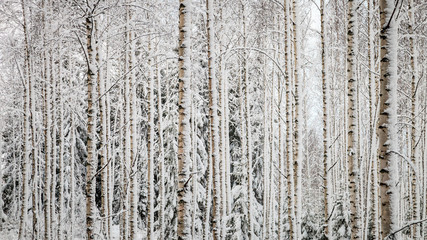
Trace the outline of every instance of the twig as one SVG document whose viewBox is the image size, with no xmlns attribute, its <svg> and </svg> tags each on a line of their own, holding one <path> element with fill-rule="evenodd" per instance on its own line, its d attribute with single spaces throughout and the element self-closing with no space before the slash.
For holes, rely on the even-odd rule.
<svg viewBox="0 0 427 240">
<path fill-rule="evenodd" d="M 417 220 L 410 222 L 406 225 L 395 231 L 389 234 L 385 239 L 394 239 L 394 235 L 413 225 L 421 223 L 425 221 L 427 221 L 427 217 L 426 219 Z"/>
</svg>

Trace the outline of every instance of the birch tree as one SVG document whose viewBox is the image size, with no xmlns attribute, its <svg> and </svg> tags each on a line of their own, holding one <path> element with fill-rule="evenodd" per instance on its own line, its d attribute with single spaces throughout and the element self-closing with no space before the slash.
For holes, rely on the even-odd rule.
<svg viewBox="0 0 427 240">
<path fill-rule="evenodd" d="M 295 219 L 294 182 L 294 172 L 292 167 L 293 157 L 293 143 L 292 139 L 293 131 L 293 123 L 292 98 L 291 93 L 292 89 L 291 74 L 291 56 L 290 51 L 291 47 L 290 18 L 290 8 L 288 0 L 284 0 L 285 16 L 285 49 L 284 47 L 285 55 L 285 66 L 286 96 L 286 158 L 287 180 L 287 204 L 288 212 L 287 210 L 289 229 L 289 239 L 295 239 Z"/>
<path fill-rule="evenodd" d="M 127 98 L 127 102 L 129 106 L 129 166 L 128 170 L 129 174 L 129 180 L 130 184 L 129 189 L 130 198 L 129 199 L 130 203 L 129 222 L 129 239 L 131 240 L 135 239 L 138 224 L 137 207 L 138 188 L 137 187 L 138 182 L 137 173 L 138 160 L 137 151 L 137 126 L 138 122 L 136 117 L 137 107 L 136 84 L 136 78 L 134 69 L 135 65 L 135 41 L 134 25 L 132 19 L 132 14 L 131 9 L 127 9 L 128 18 L 127 21 L 130 22 L 130 28 L 128 34 L 129 49 L 128 56 L 128 71 L 130 75 L 128 79 L 129 82 L 127 83 L 129 96 L 124 96 Z"/>
<path fill-rule="evenodd" d="M 382 238 L 387 238 L 397 227 L 396 204 L 395 191 L 394 187 L 396 179 L 396 161 L 395 157 L 396 145 L 396 128 L 397 104 L 396 100 L 397 70 L 397 23 L 396 16 L 394 12 L 394 2 L 389 0 L 380 0 L 379 4 L 380 12 L 380 74 L 379 111 L 380 113 L 378 121 L 377 134 L 379 142 L 378 154 L 379 164 L 379 171 L 380 175 L 379 179 L 380 189 L 381 219 L 381 229 L 380 233 Z"/>
<path fill-rule="evenodd" d="M 426 37 L 425 5 L 421 0 L 395 1 L 388 0 L 348 1 L 269 1 L 147 1 L 21 1 L 0 1 L 0 169 L 0 237 L 8 239 L 72 239 L 76 238 L 133 239 L 144 237 L 152 239 L 337 239 L 422 239 L 425 235 L 427 169 L 424 162 L 426 155 Z"/>
<path fill-rule="evenodd" d="M 95 185 L 96 181 L 95 177 L 96 151 L 96 140 L 95 136 L 96 132 L 96 107 L 95 103 L 96 77 L 96 62 L 95 58 L 96 54 L 95 38 L 94 33 L 95 32 L 93 27 L 96 22 L 94 14 L 97 6 L 97 4 L 93 4 L 92 6 L 89 5 L 87 10 L 85 19 L 86 35 L 86 44 L 87 76 L 87 112 L 87 130 L 88 136 L 86 144 L 87 149 L 86 172 L 86 231 L 87 239 L 95 239 L 94 227 L 95 221 Z"/>
<path fill-rule="evenodd" d="M 357 239 L 360 237 L 359 233 L 358 198 L 358 185 L 359 173 L 356 152 L 357 152 L 356 139 L 356 124 L 357 120 L 356 115 L 356 91 L 355 84 L 356 80 L 355 65 L 354 35 L 355 7 L 353 4 L 353 0 L 349 0 L 347 3 L 348 24 L 347 25 L 347 84 L 348 89 L 347 92 L 348 98 L 347 105 L 347 156 L 349 180 L 350 202 L 350 207 L 351 239 Z"/>
<path fill-rule="evenodd" d="M 329 146 L 328 141 L 329 143 L 328 134 L 329 130 L 328 111 L 328 84 L 326 74 L 326 60 L 325 37 L 325 28 L 324 5 L 324 0 L 320 0 L 320 7 L 321 29 L 321 47 L 322 69 L 322 78 L 323 118 L 323 190 L 324 224 L 324 233 L 327 238 L 331 237 L 329 232 L 330 228 L 329 218 L 330 220 L 329 207 L 330 176 L 329 173 L 329 157 L 328 152 Z"/>
<path fill-rule="evenodd" d="M 218 103 L 216 73 L 215 64 L 215 52 L 214 35 L 215 33 L 213 19 L 214 19 L 213 12 L 213 0 L 206 0 L 207 18 L 207 32 L 209 79 L 209 106 L 210 128 L 210 150 L 212 167 L 213 197 L 212 214 L 213 222 L 212 220 L 213 239 L 219 239 L 220 233 L 220 190 L 221 192 L 220 181 L 219 162 L 221 161 L 219 153 L 219 149 L 218 118 L 217 114 L 218 110 Z"/>
<path fill-rule="evenodd" d="M 300 41 L 298 33 L 299 29 L 297 23 L 297 4 L 296 0 L 293 0 L 292 3 L 293 45 L 293 77 L 295 93 L 294 98 L 294 115 L 293 119 L 294 123 L 294 127 L 293 164 L 293 174 L 294 187 L 295 215 L 295 237 L 296 239 L 300 237 L 301 229 L 301 186 L 301 161 L 300 132 L 300 127 L 301 109 L 299 105 L 300 103 L 299 96 L 300 98 L 299 75 L 299 47 Z"/>
<path fill-rule="evenodd" d="M 412 207 L 412 220 L 415 221 L 420 219 L 420 194 L 418 182 L 419 176 L 417 176 L 418 163 L 417 154 L 417 146 L 416 139 L 418 138 L 417 133 L 417 123 L 416 119 L 417 111 L 417 91 L 416 84 L 418 76 L 418 70 L 416 46 L 413 27 L 415 23 L 414 16 L 413 4 L 414 4 L 412 0 L 408 1 L 409 31 L 410 35 L 409 40 L 410 55 L 411 77 L 411 151 L 410 156 L 411 162 L 414 168 L 412 172 L 411 187 L 411 197 L 413 202 Z M 417 239 L 421 238 L 420 231 L 420 227 L 417 223 L 412 228 L 412 238 Z"/>
<path fill-rule="evenodd" d="M 28 38 L 26 16 L 25 5 L 23 0 L 21 0 L 22 13 L 23 17 L 24 46 L 25 55 L 24 62 L 24 73 L 20 76 L 26 79 L 22 79 L 25 84 L 24 89 L 24 128 L 23 132 L 24 144 L 24 157 L 22 165 L 22 197 L 20 218 L 19 225 L 18 239 L 24 239 L 26 236 L 26 229 L 27 207 L 28 185 L 28 167 L 30 159 L 30 148 L 34 149 L 33 140 L 30 145 L 29 131 L 32 132 L 30 123 L 32 118 L 30 115 L 32 111 L 31 106 L 32 106 L 31 87 L 32 86 L 31 79 L 30 59 L 28 42 Z"/>
<path fill-rule="evenodd" d="M 190 48 L 191 44 L 191 2 L 187 0 L 180 0 L 179 11 L 179 52 L 178 67 L 179 101 L 178 144 L 178 180 L 177 201 L 178 223 L 177 231 L 179 240 L 189 239 L 191 231 L 190 230 L 191 214 L 190 205 L 192 192 L 190 190 L 190 185 L 187 186 L 190 176 L 191 178 L 190 168 L 191 164 L 190 151 L 191 142 L 190 131 L 190 124 L 189 120 L 190 114 L 191 88 L 190 90 L 191 62 Z"/>
</svg>

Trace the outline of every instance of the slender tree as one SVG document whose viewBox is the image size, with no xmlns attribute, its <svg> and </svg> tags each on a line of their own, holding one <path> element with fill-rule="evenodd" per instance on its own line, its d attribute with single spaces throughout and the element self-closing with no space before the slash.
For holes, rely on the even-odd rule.
<svg viewBox="0 0 427 240">
<path fill-rule="evenodd" d="M 191 136 L 190 135 L 190 111 L 191 91 L 190 87 L 191 77 L 191 56 L 190 52 L 191 40 L 191 1 L 187 0 L 180 0 L 179 11 L 179 49 L 178 53 L 179 57 L 178 62 L 178 82 L 179 88 L 178 93 L 179 97 L 178 104 L 179 115 L 178 124 L 178 180 L 177 201 L 178 223 L 177 234 L 178 232 L 178 240 L 184 240 L 190 238 L 191 231 L 190 227 L 191 221 L 191 212 L 190 205 L 192 193 L 188 183 L 191 176 L 190 169 L 192 159 L 190 157 Z"/>
<path fill-rule="evenodd" d="M 418 138 L 417 133 L 417 123 L 416 119 L 417 111 L 417 86 L 418 70 L 416 44 L 414 35 L 415 35 L 413 27 L 415 23 L 414 17 L 413 0 L 408 0 L 408 8 L 409 22 L 408 29 L 410 34 L 409 39 L 410 56 L 411 76 L 411 150 L 410 154 L 411 162 L 414 168 L 412 171 L 411 187 L 412 209 L 412 220 L 415 221 L 420 219 L 420 195 L 419 186 L 417 182 L 417 171 L 418 167 L 417 150 L 417 146 L 416 139 Z M 420 233 L 420 229 L 419 224 L 415 224 L 412 228 L 412 238 L 417 239 L 421 239 Z"/>
<path fill-rule="evenodd" d="M 347 84 L 348 89 L 347 92 L 348 97 L 347 104 L 347 157 L 350 198 L 350 213 L 351 235 L 351 239 L 356 239 L 360 238 L 358 203 L 358 186 L 359 172 L 356 153 L 357 151 L 356 138 L 357 134 L 356 125 L 357 120 L 356 115 L 356 90 L 355 86 L 356 78 L 355 54 L 354 31 L 355 11 L 354 0 L 349 0 L 347 3 L 347 18 L 348 22 L 347 27 Z"/>
<path fill-rule="evenodd" d="M 29 136 L 30 128 L 34 125 L 30 124 L 32 116 L 30 116 L 32 111 L 31 106 L 32 97 L 31 96 L 31 78 L 30 59 L 28 42 L 28 38 L 26 16 L 25 5 L 24 0 L 21 0 L 22 13 L 23 17 L 24 44 L 25 57 L 24 60 L 24 72 L 21 76 L 24 83 L 24 122 L 23 126 L 24 152 L 24 157 L 22 161 L 22 190 L 21 211 L 20 215 L 19 226 L 18 239 L 24 239 L 26 236 L 26 229 L 27 207 L 28 185 L 28 166 L 30 159 L 30 149 L 34 148 L 30 144 L 30 140 Z M 33 225 L 34 227 L 37 225 Z"/>
<path fill-rule="evenodd" d="M 293 115 L 292 108 L 292 97 L 291 93 L 292 89 L 292 84 L 290 76 L 291 74 L 291 58 L 290 54 L 291 44 L 290 21 L 290 8 L 288 0 L 284 0 L 285 16 L 285 45 L 284 49 L 285 53 L 285 63 L 286 105 L 286 158 L 287 180 L 287 192 L 288 190 L 287 199 L 287 212 L 289 228 L 289 239 L 295 239 L 295 212 L 294 189 L 294 172 L 292 167 L 293 155 L 292 141 L 293 129 L 293 123 L 292 119 Z"/>
<path fill-rule="evenodd" d="M 58 88 L 59 119 L 58 123 L 59 133 L 59 155 L 58 162 L 59 178 L 58 183 L 59 187 L 58 208 L 58 223 L 57 236 L 59 239 L 63 239 L 63 223 L 65 219 L 64 216 L 64 193 L 65 195 L 64 186 L 65 182 L 64 173 L 65 168 L 64 164 L 65 148 L 65 135 L 64 126 L 65 122 L 64 115 L 64 98 L 63 100 L 64 95 L 63 88 L 64 88 L 63 81 L 63 77 L 62 60 L 59 60 L 58 72 L 59 78 L 58 84 L 59 90 Z M 60 57 L 63 56 L 61 52 Z"/>
<path fill-rule="evenodd" d="M 252 141 L 250 111 L 250 89 L 248 67 L 249 58 L 247 48 L 248 44 L 247 27 L 247 20 L 245 8 L 246 3 L 242 3 L 242 11 L 243 33 L 243 46 L 244 50 L 243 61 L 243 72 L 244 94 L 244 114 L 246 134 L 245 149 L 246 147 L 246 173 L 247 181 L 246 185 L 247 189 L 247 213 L 248 235 L 248 239 L 250 240 L 254 237 L 253 216 L 253 212 L 251 212 L 253 208 L 252 191 L 253 187 L 252 186 L 253 177 L 252 176 L 253 169 L 252 164 Z"/>
<path fill-rule="evenodd" d="M 43 53 L 43 65 L 44 69 L 43 73 L 44 83 L 43 89 L 44 93 L 43 119 L 44 135 L 44 144 L 45 165 L 44 196 L 44 231 L 44 239 L 49 240 L 51 237 L 51 220 L 50 222 L 51 212 L 50 214 L 51 206 L 50 202 L 51 198 L 50 196 L 51 176 L 51 150 L 52 146 L 51 139 L 51 124 L 52 126 L 51 117 L 51 94 L 49 81 L 50 79 L 49 63 L 47 50 L 45 49 Z M 45 34 L 43 37 L 43 42 L 46 43 L 47 26 L 46 13 L 48 8 L 46 2 L 42 1 L 43 14 L 42 15 L 43 29 Z"/>
<path fill-rule="evenodd" d="M 330 227 L 329 218 L 330 220 L 329 211 L 329 199 L 330 181 L 329 168 L 328 170 L 329 161 L 329 157 L 328 153 L 329 147 L 328 141 L 329 143 L 328 134 L 329 130 L 328 111 L 328 84 L 326 74 L 326 60 L 325 37 L 325 28 L 324 5 L 324 0 L 320 0 L 320 7 L 321 29 L 321 41 L 322 75 L 322 87 L 323 109 L 323 197 L 324 219 L 324 233 L 327 239 L 330 237 L 329 229 Z"/>
<path fill-rule="evenodd" d="M 220 198 L 221 193 L 220 180 L 219 162 L 221 161 L 219 153 L 219 142 L 218 115 L 217 117 L 218 109 L 218 100 L 215 61 L 215 53 L 214 34 L 215 34 L 213 18 L 213 0 L 206 0 L 207 16 L 207 32 L 208 54 L 208 63 L 209 71 L 208 69 L 209 81 L 209 107 L 210 129 L 210 149 L 212 169 L 213 195 L 212 216 L 213 220 L 212 223 L 213 239 L 215 240 L 220 238 Z"/>
<path fill-rule="evenodd" d="M 395 157 L 396 145 L 396 130 L 397 104 L 396 98 L 397 84 L 397 24 L 394 1 L 388 0 L 379 0 L 380 16 L 380 81 L 379 104 L 379 116 L 377 132 L 379 143 L 378 154 L 380 179 L 379 177 L 380 191 L 381 217 L 381 238 L 386 239 L 397 227 L 397 208 L 395 195 L 396 161 Z"/>
<path fill-rule="evenodd" d="M 148 164 L 148 177 L 147 184 L 148 182 L 147 199 L 147 240 L 151 239 L 154 232 L 154 127 L 154 113 L 155 115 L 154 108 L 155 110 L 154 101 L 154 77 L 151 66 L 151 60 L 149 60 L 149 66 L 148 91 L 148 131 L 147 135 L 148 140 L 147 145 L 148 161 L 147 166 Z M 151 38 L 149 37 L 149 43 L 148 49 L 151 50 Z"/>
<path fill-rule="evenodd" d="M 88 6 L 85 24 L 86 30 L 86 40 L 87 80 L 87 123 L 87 133 L 88 133 L 86 145 L 87 150 L 86 169 L 86 231 L 87 239 L 95 239 L 95 234 L 94 230 L 95 224 L 95 194 L 96 180 L 95 176 L 96 164 L 96 107 L 95 103 L 96 77 L 96 70 L 95 66 L 96 62 L 95 55 L 96 57 L 95 35 L 94 26 L 96 22 L 94 13 L 96 9 L 97 5 Z"/>
<path fill-rule="evenodd" d="M 164 238 L 165 218 L 165 213 L 164 209 L 165 205 L 165 165 L 164 152 L 163 147 L 164 149 L 163 132 L 163 115 L 162 98 L 162 94 L 161 75 L 159 71 L 159 67 L 156 63 L 156 69 L 157 91 L 158 95 L 157 96 L 157 102 L 158 124 L 158 147 L 159 155 L 158 153 L 159 169 L 159 221 L 159 238 L 162 239 Z M 155 62 L 157 63 L 157 58 Z"/>
<path fill-rule="evenodd" d="M 100 164 L 101 169 L 100 173 L 101 177 L 101 207 L 100 211 L 101 219 L 101 233 L 104 238 L 108 237 L 106 233 L 107 225 L 107 201 L 108 201 L 106 188 L 107 180 L 107 171 L 106 164 L 107 166 L 106 151 L 107 144 L 106 133 L 106 122 L 105 101 L 105 97 L 101 97 L 105 91 L 104 88 L 104 71 L 102 65 L 103 60 L 102 51 L 99 40 L 99 36 L 95 39 L 96 43 L 96 54 L 95 59 L 98 67 L 97 72 L 97 93 L 100 97 L 98 98 L 99 116 L 99 122 L 100 126 L 99 131 L 100 143 L 101 145 L 98 151 L 98 156 Z M 96 35 L 98 35 L 100 22 L 95 22 L 95 29 Z"/>
<path fill-rule="evenodd" d="M 293 119 L 294 123 L 294 131 L 293 168 L 294 193 L 295 209 L 295 238 L 300 238 L 301 230 L 301 212 L 302 208 L 301 189 L 301 168 L 302 170 L 301 161 L 302 149 L 300 145 L 301 140 L 300 121 L 301 116 L 300 99 L 301 91 L 299 79 L 299 46 L 300 44 L 297 13 L 297 0 L 292 0 L 292 8 L 293 52 L 293 68 L 294 94 L 294 102 L 295 100 L 294 109 L 294 115 Z"/>
<path fill-rule="evenodd" d="M 375 74 L 373 74 L 375 70 L 375 56 L 374 52 L 375 44 L 374 38 L 375 34 L 373 25 L 375 24 L 374 17 L 374 10 L 375 8 L 373 0 L 368 0 L 368 55 L 369 69 L 368 76 L 369 80 L 368 85 L 369 93 L 370 133 L 370 143 L 371 147 L 369 150 L 369 157 L 371 164 L 371 184 L 370 189 L 371 201 L 370 205 L 371 211 L 370 221 L 372 225 L 371 230 L 371 235 L 375 240 L 378 236 L 378 232 L 379 228 L 378 223 L 379 216 L 378 209 L 378 162 L 375 156 L 377 149 L 377 143 L 375 131 L 377 121 L 375 119 L 377 116 L 377 78 Z"/>
<path fill-rule="evenodd" d="M 128 91 L 129 95 L 126 96 L 129 107 L 129 166 L 128 170 L 129 174 L 129 180 L 130 184 L 129 189 L 129 204 L 130 208 L 129 217 L 129 239 L 132 240 L 136 238 L 137 222 L 138 219 L 137 214 L 137 204 L 138 190 L 137 186 L 138 182 L 137 173 L 138 160 L 137 151 L 137 120 L 136 116 L 137 108 L 136 81 L 136 75 L 134 70 L 135 60 L 135 44 L 134 21 L 132 20 L 133 14 L 130 8 L 127 9 L 128 15 L 128 23 L 130 24 L 130 28 L 128 32 L 128 41 L 129 45 L 128 60 L 128 68 L 129 76 L 127 85 L 129 89 Z M 154 125 L 155 124 L 151 122 Z"/>
</svg>

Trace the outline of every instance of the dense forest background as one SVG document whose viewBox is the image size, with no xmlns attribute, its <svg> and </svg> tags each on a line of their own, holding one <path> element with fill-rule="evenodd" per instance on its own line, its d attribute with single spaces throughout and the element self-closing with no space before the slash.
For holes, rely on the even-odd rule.
<svg viewBox="0 0 427 240">
<path fill-rule="evenodd" d="M 0 239 L 327 239 L 426 239 L 427 231 L 427 3 L 422 0 L 243 0 L 1 0 L 0 5 Z"/>
</svg>

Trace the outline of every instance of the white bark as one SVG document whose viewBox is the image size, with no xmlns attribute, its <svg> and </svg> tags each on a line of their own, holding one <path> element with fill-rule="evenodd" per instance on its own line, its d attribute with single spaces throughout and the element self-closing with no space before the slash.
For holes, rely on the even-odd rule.
<svg viewBox="0 0 427 240">
<path fill-rule="evenodd" d="M 158 122 L 158 142 L 159 152 L 158 156 L 159 164 L 159 204 L 159 221 L 158 219 L 159 225 L 159 239 L 164 239 L 165 217 L 165 210 L 164 212 L 165 204 L 165 167 L 164 163 L 163 142 L 163 123 L 162 125 L 163 120 L 162 97 L 161 78 L 159 70 L 159 67 L 156 63 L 157 92 L 158 94 L 157 102 Z M 156 61 L 157 63 L 157 58 Z"/>
<path fill-rule="evenodd" d="M 75 212 L 75 171 L 74 167 L 75 163 L 75 145 L 76 147 L 75 125 L 74 114 L 71 114 L 70 119 L 70 208 L 70 226 L 69 239 L 74 239 L 74 232 Z"/>
<path fill-rule="evenodd" d="M 215 62 L 215 50 L 214 35 L 215 35 L 213 10 L 213 0 L 206 0 L 207 14 L 207 33 L 208 47 L 209 87 L 209 107 L 210 129 L 210 149 L 212 168 L 213 188 L 212 223 L 213 239 L 216 240 L 220 238 L 220 208 L 221 204 L 220 167 L 219 140 L 220 141 L 219 135 L 218 111 L 218 97 L 216 73 Z"/>
<path fill-rule="evenodd" d="M 246 174 L 247 180 L 247 210 L 248 234 L 248 239 L 250 240 L 255 237 L 253 225 L 252 201 L 252 180 L 252 171 L 253 173 L 252 164 L 252 144 L 251 123 L 250 116 L 251 118 L 250 109 L 250 95 L 249 72 L 248 63 L 249 59 L 247 49 L 246 51 L 247 43 L 247 23 L 246 17 L 245 6 L 243 3 L 242 7 L 243 17 L 243 28 L 244 48 L 245 50 L 243 56 L 244 60 L 244 64 L 243 68 L 244 74 L 243 78 L 245 91 L 244 94 L 244 101 L 245 109 L 244 114 L 246 133 L 246 145 L 241 145 L 246 147 L 246 164 L 247 170 Z"/>
<path fill-rule="evenodd" d="M 356 124 L 357 118 L 356 85 L 356 68 L 355 61 L 356 49 L 354 38 L 356 28 L 354 26 L 356 10 L 355 12 L 354 0 L 349 0 L 347 3 L 347 18 L 348 22 L 347 27 L 347 85 L 348 89 L 347 96 L 348 94 L 347 107 L 347 156 L 350 201 L 350 215 L 351 237 L 353 239 L 360 239 L 360 232 L 359 221 L 360 221 L 358 201 L 359 188 L 358 184 L 359 176 L 359 169 L 357 157 L 358 149 L 356 142 L 357 134 Z"/>
<path fill-rule="evenodd" d="M 395 185 L 397 180 L 396 169 L 396 155 L 391 151 L 396 151 L 397 139 L 396 133 L 397 107 L 397 24 L 396 16 L 393 12 L 394 6 L 394 1 L 390 0 L 380 0 L 379 4 L 380 8 L 380 21 L 381 25 L 380 40 L 380 96 L 379 101 L 380 109 L 380 113 L 377 131 L 379 142 L 378 152 L 380 177 L 379 182 L 380 186 L 381 208 L 381 237 L 385 238 L 397 228 L 397 200 Z"/>
<path fill-rule="evenodd" d="M 32 106 L 31 87 L 32 85 L 31 80 L 30 59 L 28 42 L 28 38 L 25 7 L 24 0 L 21 0 L 21 5 L 23 13 L 23 23 L 25 56 L 24 61 L 24 75 L 21 74 L 21 77 L 24 77 L 23 82 L 25 82 L 24 91 L 24 122 L 23 126 L 24 150 L 24 157 L 22 160 L 22 191 L 21 210 L 19 222 L 19 226 L 18 239 L 26 239 L 26 230 L 27 208 L 28 186 L 28 179 L 30 155 L 30 148 L 32 148 L 33 144 L 30 145 L 30 141 L 29 136 L 30 128 L 33 124 L 30 125 L 32 117 L 31 115 L 32 111 L 31 106 Z M 3 208 L 0 211 L 0 221 L 3 221 Z M 2 191 L 2 185 L 0 185 L 0 191 Z M 0 197 L 0 202 L 4 202 L 3 201 Z M 0 177 L 2 177 L 1 173 Z"/>
<path fill-rule="evenodd" d="M 129 200 L 130 200 L 129 224 L 130 226 L 129 235 L 129 239 L 131 240 L 135 239 L 138 224 L 137 223 L 138 218 L 137 213 L 138 188 L 137 187 L 138 183 L 137 172 L 138 161 L 137 150 L 137 121 L 136 114 L 137 110 L 136 91 L 136 81 L 135 77 L 136 73 L 133 69 L 136 61 L 135 56 L 135 50 L 134 27 L 135 29 L 134 22 L 132 19 L 132 12 L 128 8 L 128 23 L 130 24 L 130 28 L 128 33 L 129 43 L 129 47 L 128 70 L 130 75 L 128 84 L 129 88 L 128 92 L 130 97 L 127 99 L 129 107 L 129 129 L 130 133 L 129 140 L 130 153 L 129 158 L 129 177 L 130 185 L 129 190 L 130 196 Z M 155 127 L 153 121 L 151 126 Z M 151 78 L 151 82 L 153 81 Z"/>
<path fill-rule="evenodd" d="M 148 174 L 147 207 L 147 240 L 149 240 L 152 238 L 154 231 L 154 127 L 155 129 L 154 120 L 154 113 L 155 115 L 154 106 L 154 76 L 152 70 L 151 64 L 151 60 L 148 61 L 150 67 L 149 71 L 148 84 L 148 134 L 148 143 L 147 147 L 148 159 Z M 149 44 L 148 49 L 151 50 L 151 39 L 149 36 Z"/>
<path fill-rule="evenodd" d="M 298 25 L 297 4 L 296 0 L 292 0 L 292 12 L 293 34 L 293 48 L 294 66 L 293 77 L 295 89 L 295 115 L 293 119 L 294 121 L 294 135 L 293 166 L 294 176 L 293 174 L 294 182 L 294 186 L 295 216 L 295 237 L 296 239 L 300 238 L 301 232 L 302 201 L 301 196 L 301 192 L 302 186 L 301 182 L 302 164 L 302 147 L 300 146 L 301 138 L 301 121 L 302 117 L 300 105 L 301 88 L 299 86 L 299 72 L 300 68 L 299 63 L 299 48 L 300 42 Z"/>
<path fill-rule="evenodd" d="M 190 117 L 191 90 L 190 86 L 191 80 L 191 18 L 192 12 L 191 5 L 191 1 L 187 0 L 180 0 L 179 13 L 179 53 L 178 66 L 179 70 L 178 74 L 179 84 L 178 96 L 179 95 L 178 107 L 179 111 L 178 128 L 178 183 L 177 198 L 178 226 L 177 228 L 178 240 L 185 240 L 190 238 L 191 232 L 191 204 L 192 194 L 190 186 L 188 182 L 191 176 L 190 169 L 192 161 L 190 153 L 191 152 Z"/>
<path fill-rule="evenodd" d="M 88 65 L 87 76 L 87 105 L 88 109 L 87 120 L 87 141 L 86 146 L 87 150 L 86 169 L 86 234 L 88 240 L 95 238 L 94 226 L 95 222 L 95 192 L 96 182 L 95 173 L 97 160 L 96 157 L 96 110 L 95 98 L 96 82 L 96 67 L 95 52 L 96 48 L 94 40 L 94 30 L 93 28 L 95 19 L 93 15 L 90 14 L 86 16 L 86 32 Z"/>
<path fill-rule="evenodd" d="M 64 163 L 65 146 L 64 143 L 65 139 L 64 132 L 64 104 L 63 97 L 64 93 L 63 90 L 64 86 L 63 83 L 62 66 L 62 62 L 60 59 L 59 64 L 59 70 L 58 74 L 60 79 L 59 80 L 59 88 L 58 92 L 59 102 L 59 142 L 60 140 L 59 151 L 59 181 L 58 180 L 59 185 L 58 216 L 58 231 L 57 235 L 58 239 L 63 239 L 63 222 L 65 221 L 64 212 L 64 168 L 65 170 Z"/>
</svg>

